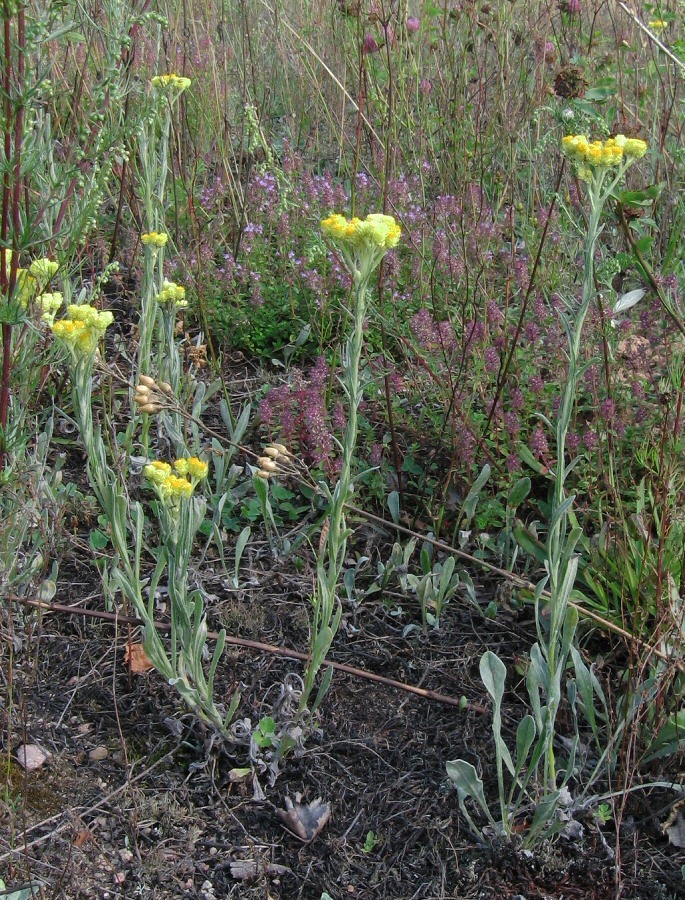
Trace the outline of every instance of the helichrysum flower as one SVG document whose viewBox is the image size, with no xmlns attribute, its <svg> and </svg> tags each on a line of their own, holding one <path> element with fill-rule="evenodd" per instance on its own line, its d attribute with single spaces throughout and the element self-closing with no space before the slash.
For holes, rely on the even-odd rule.
<svg viewBox="0 0 685 900">
<path fill-rule="evenodd" d="M 47 258 L 41 258 L 32 262 L 29 267 L 29 272 L 36 280 L 42 289 L 49 283 L 56 274 L 59 269 L 59 264 L 56 262 Z"/>
<path fill-rule="evenodd" d="M 156 299 L 161 304 L 165 304 L 174 305 L 178 308 L 182 308 L 187 307 L 188 303 L 185 299 L 185 288 L 171 281 L 164 280 L 162 289 L 157 295 Z"/>
<path fill-rule="evenodd" d="M 177 506 L 181 499 L 191 497 L 194 489 L 194 484 L 186 478 L 174 473 L 171 464 L 157 460 L 145 466 L 144 471 L 145 476 L 152 485 L 159 498 L 165 503 L 171 506 Z"/>
<path fill-rule="evenodd" d="M 188 476 L 196 482 L 206 477 L 208 473 L 208 464 L 196 457 L 180 458 L 174 462 L 174 468 L 179 475 L 184 476 Z"/>
<path fill-rule="evenodd" d="M 173 74 L 157 75 L 151 79 L 151 85 L 159 91 L 171 92 L 179 94 L 186 90 L 191 84 L 191 79 Z"/>
<path fill-rule="evenodd" d="M 141 239 L 142 243 L 147 246 L 151 246 L 158 249 L 164 247 L 168 241 L 168 234 L 163 232 L 159 233 L 155 231 L 142 234 Z"/>
<path fill-rule="evenodd" d="M 401 228 L 392 216 L 381 214 L 370 214 L 363 220 L 355 217 L 349 220 L 339 214 L 332 214 L 321 222 L 322 232 L 339 247 L 347 265 L 355 278 L 363 279 L 367 278 L 387 251 L 397 246 L 401 235 Z"/>
<path fill-rule="evenodd" d="M 33 275 L 28 270 L 18 267 L 16 275 L 16 282 L 15 295 L 20 305 L 24 308 L 34 299 L 39 289 L 38 283 Z"/>
<path fill-rule="evenodd" d="M 63 303 L 63 296 L 61 292 L 55 292 L 53 293 L 45 293 L 39 296 L 38 301 L 41 311 L 41 320 L 50 326 L 54 324 L 55 315 L 61 307 Z"/>
<path fill-rule="evenodd" d="M 156 460 L 144 467 L 144 473 L 147 479 L 154 485 L 161 485 L 172 473 L 172 469 L 171 465 L 162 461 Z"/>
<path fill-rule="evenodd" d="M 648 147 L 644 141 L 619 134 L 604 141 L 597 140 L 590 142 L 585 135 L 569 135 L 562 138 L 561 146 L 563 154 L 576 164 L 579 176 L 587 180 L 591 179 L 594 171 L 598 169 L 615 167 L 629 163 L 644 156 Z"/>
<path fill-rule="evenodd" d="M 193 484 L 186 478 L 174 475 L 170 475 L 161 484 L 159 490 L 162 499 L 168 502 L 175 503 L 184 498 L 188 499 L 192 496 L 193 490 Z"/>
<path fill-rule="evenodd" d="M 667 21 L 660 19 L 653 19 L 648 22 L 648 25 L 651 30 L 657 32 L 664 30 L 667 27 L 668 23 Z"/>
<path fill-rule="evenodd" d="M 79 305 L 71 305 L 68 308 L 66 317 L 52 325 L 52 330 L 56 337 L 65 342 L 74 356 L 88 356 L 94 354 L 100 339 L 113 321 L 113 314 L 108 311 L 101 312 L 87 304 Z"/>
</svg>

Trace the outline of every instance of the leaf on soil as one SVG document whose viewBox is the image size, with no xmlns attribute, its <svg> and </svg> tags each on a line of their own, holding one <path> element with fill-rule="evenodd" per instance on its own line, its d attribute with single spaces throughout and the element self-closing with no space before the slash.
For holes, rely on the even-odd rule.
<svg viewBox="0 0 685 900">
<path fill-rule="evenodd" d="M 91 832 L 87 829 L 81 829 L 78 833 L 73 843 L 74 847 L 79 848 L 83 847 L 85 844 L 91 840 L 93 836 Z"/>
<path fill-rule="evenodd" d="M 129 671 L 135 674 L 144 674 L 155 668 L 150 661 L 145 651 L 143 644 L 139 643 L 128 643 L 125 650 L 124 662 L 128 664 Z"/>
<path fill-rule="evenodd" d="M 679 848 L 685 848 L 685 819 L 679 810 L 674 820 L 672 820 L 672 824 L 666 823 L 662 827 L 664 832 L 667 836 L 671 844 Z"/>
<path fill-rule="evenodd" d="M 49 754 L 36 744 L 23 744 L 16 751 L 16 759 L 23 768 L 28 771 L 32 771 L 41 768 L 49 758 Z"/>
<path fill-rule="evenodd" d="M 321 797 L 317 798 L 307 805 L 301 805 L 302 796 L 298 791 L 295 795 L 295 802 L 291 801 L 289 797 L 285 798 L 285 810 L 277 809 L 277 815 L 284 827 L 300 840 L 305 843 L 311 843 L 320 833 L 330 819 L 331 812 L 330 805 L 322 801 Z"/>
<path fill-rule="evenodd" d="M 285 866 L 252 860 L 237 860 L 230 863 L 230 871 L 233 878 L 240 880 L 253 880 L 260 876 L 279 876 L 291 871 Z"/>
</svg>

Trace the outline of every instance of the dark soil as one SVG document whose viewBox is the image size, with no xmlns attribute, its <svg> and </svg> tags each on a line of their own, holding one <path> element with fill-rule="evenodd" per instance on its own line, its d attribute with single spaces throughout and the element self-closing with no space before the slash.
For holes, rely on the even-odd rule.
<svg viewBox="0 0 685 900">
<path fill-rule="evenodd" d="M 0 827 L 0 874 L 13 889 L 35 878 L 43 884 L 42 896 L 52 898 L 322 898 L 448 898 L 685 898 L 680 854 L 658 829 L 671 810 L 674 795 L 655 790 L 635 792 L 624 814 L 618 839 L 612 822 L 600 827 L 590 815 L 582 823 L 582 835 L 570 840 L 560 838 L 529 853 L 514 845 L 479 845 L 466 827 L 445 768 L 445 761 L 462 756 L 481 768 L 490 798 L 497 798 L 489 706 L 477 669 L 483 650 L 494 649 L 509 665 L 505 734 L 510 744 L 523 710 L 524 684 L 515 674 L 514 657 L 525 653 L 533 639 L 528 618 L 504 610 L 491 622 L 454 600 L 439 631 L 402 633 L 417 612 L 406 608 L 401 621 L 375 600 L 356 610 L 347 608 L 332 658 L 382 675 L 470 701 L 466 711 L 338 673 L 321 709 L 318 727 L 300 752 L 285 759 L 273 786 L 266 768 L 241 783 L 231 771 L 249 764 L 246 744 L 219 746 L 180 705 L 175 694 L 154 672 L 144 676 L 128 673 L 122 657 L 133 628 L 85 621 L 79 616 L 48 615 L 38 624 L 16 609 L 12 628 L 27 637 L 11 658 L 8 641 L 0 643 L 5 702 L 9 699 L 11 665 L 12 733 L 3 735 L 5 758 L 21 743 L 37 743 L 52 755 L 43 767 L 27 774 L 13 761 L 6 768 L 3 821 Z M 210 628 L 225 623 L 232 634 L 302 650 L 306 645 L 306 596 L 312 573 L 297 574 L 291 562 L 253 559 L 250 564 L 269 569 L 270 577 L 245 578 L 245 591 L 229 591 L 210 561 L 201 574 L 210 599 Z M 220 669 L 225 699 L 242 683 L 242 699 L 237 718 L 256 723 L 276 708 L 280 690 L 302 672 L 300 663 L 271 654 L 229 648 Z M 303 844 L 284 829 L 276 812 L 301 792 L 304 804 L 320 797 L 331 807 L 331 818 L 311 844 Z M 100 588 L 85 560 L 63 578 L 70 592 L 54 599 L 100 609 Z M 493 585 L 480 587 L 483 596 L 494 595 Z"/>
</svg>

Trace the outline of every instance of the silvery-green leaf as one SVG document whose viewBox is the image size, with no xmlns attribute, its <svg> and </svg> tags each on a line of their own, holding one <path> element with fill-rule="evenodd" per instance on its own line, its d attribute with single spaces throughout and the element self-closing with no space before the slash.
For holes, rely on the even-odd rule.
<svg viewBox="0 0 685 900">
<path fill-rule="evenodd" d="M 446 762 L 446 768 L 448 776 L 454 784 L 461 798 L 473 797 L 490 820 L 491 817 L 484 795 L 484 785 L 473 764 L 461 759 Z"/>
<path fill-rule="evenodd" d="M 526 763 L 530 748 L 535 738 L 536 732 L 535 722 L 532 716 L 526 715 L 519 724 L 516 734 L 516 771 L 517 775 L 521 773 Z"/>
<path fill-rule="evenodd" d="M 480 675 L 485 687 L 495 703 L 500 704 L 504 693 L 506 677 L 506 667 L 493 651 L 486 651 L 481 658 L 480 665 Z"/>
<path fill-rule="evenodd" d="M 388 508 L 390 512 L 393 523 L 397 525 L 399 522 L 400 510 L 399 495 L 397 491 L 392 491 L 388 497 Z"/>
<path fill-rule="evenodd" d="M 626 311 L 636 305 L 645 295 L 646 291 L 643 289 L 635 289 L 624 294 L 619 298 L 614 307 L 612 315 L 615 316 Z"/>
</svg>

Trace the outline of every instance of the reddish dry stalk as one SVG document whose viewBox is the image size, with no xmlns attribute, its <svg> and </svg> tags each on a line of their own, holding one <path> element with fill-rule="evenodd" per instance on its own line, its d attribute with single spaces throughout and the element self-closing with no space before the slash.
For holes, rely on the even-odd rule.
<svg viewBox="0 0 685 900">
<path fill-rule="evenodd" d="M 20 207 L 22 186 L 21 169 L 21 156 L 23 121 L 23 102 L 21 98 L 24 84 L 25 64 L 24 52 L 25 44 L 25 18 L 24 9 L 21 5 L 17 12 L 17 102 L 14 126 L 14 140 L 15 162 L 12 176 L 6 171 L 3 181 L 1 221 L 0 226 L 0 289 L 8 307 L 16 285 L 18 262 L 18 237 L 21 228 Z M 8 320 L 2 323 L 2 342 L 3 358 L 0 388 L 0 468 L 4 465 L 7 448 L 7 429 L 10 395 L 12 326 Z M 9 2 L 3 1 L 4 28 L 4 80 L 5 98 L 4 147 L 6 162 L 12 158 L 12 46 Z M 6 255 L 9 231 L 10 215 L 13 229 L 12 240 L 13 252 L 8 280 L 6 266 Z"/>
</svg>

